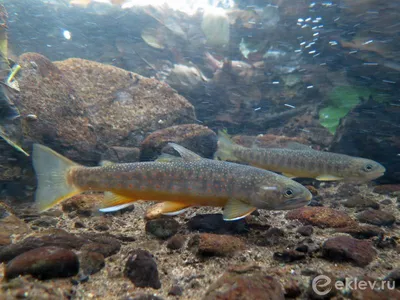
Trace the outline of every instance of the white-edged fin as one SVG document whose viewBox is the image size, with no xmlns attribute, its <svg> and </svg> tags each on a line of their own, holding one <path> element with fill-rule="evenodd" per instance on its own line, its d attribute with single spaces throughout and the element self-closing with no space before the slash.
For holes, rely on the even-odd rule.
<svg viewBox="0 0 400 300">
<path fill-rule="evenodd" d="M 254 207 L 237 199 L 230 199 L 226 204 L 224 207 L 223 216 L 224 221 L 233 221 L 238 220 L 244 218 L 251 213 L 256 210 L 256 207 Z"/>
<path fill-rule="evenodd" d="M 104 198 L 102 204 L 102 208 L 100 209 L 112 208 L 118 206 L 129 204 L 130 206 L 134 201 L 135 203 L 136 199 L 132 199 L 128 197 L 120 195 L 110 192 L 104 192 Z"/>
<path fill-rule="evenodd" d="M 115 164 L 114 162 L 106 160 L 102 160 L 101 162 L 100 160 L 99 166 L 107 166 Z"/>
<path fill-rule="evenodd" d="M 70 171 L 74 168 L 79 168 L 79 165 L 57 153 L 49 148 L 39 144 L 34 144 L 32 157 L 33 161 L 33 165 L 36 175 L 38 183 L 35 195 L 35 199 L 36 205 L 40 212 L 46 211 L 61 202 L 82 192 L 79 188 L 75 186 L 73 182 L 67 178 Z"/>
<path fill-rule="evenodd" d="M 177 156 L 172 155 L 165 153 L 162 154 L 154 161 L 159 162 L 172 162 L 178 160 L 182 160 L 182 158 Z"/>
<path fill-rule="evenodd" d="M 170 146 L 179 153 L 182 158 L 183 159 L 189 161 L 199 160 L 203 158 L 202 157 L 195 153 L 185 148 L 184 147 L 174 143 L 168 143 L 169 147 Z"/>
<path fill-rule="evenodd" d="M 111 207 L 104 208 L 100 208 L 99 211 L 105 213 L 118 211 L 130 206 L 134 204 L 132 203 L 127 203 L 129 204 L 124 204 Z"/>
<path fill-rule="evenodd" d="M 183 212 L 191 206 L 191 205 L 186 204 L 181 202 L 165 201 L 165 202 L 158 203 L 154 205 L 147 209 L 146 216 L 147 219 L 151 219 L 159 217 L 161 215 L 176 215 Z"/>
<path fill-rule="evenodd" d="M 168 216 L 173 216 L 181 214 L 188 210 L 191 207 L 188 207 L 177 211 L 165 213 L 162 214 Z"/>
<path fill-rule="evenodd" d="M 343 178 L 332 175 L 320 175 L 316 177 L 317 180 L 322 181 L 335 181 L 342 180 Z"/>
</svg>

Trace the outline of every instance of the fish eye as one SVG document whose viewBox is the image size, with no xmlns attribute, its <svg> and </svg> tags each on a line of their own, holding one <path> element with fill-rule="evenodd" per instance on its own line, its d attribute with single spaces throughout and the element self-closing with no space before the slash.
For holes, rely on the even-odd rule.
<svg viewBox="0 0 400 300">
<path fill-rule="evenodd" d="M 364 166 L 364 170 L 367 172 L 372 171 L 373 167 L 373 165 L 372 164 L 368 164 Z"/>
<path fill-rule="evenodd" d="M 287 197 L 292 197 L 294 193 L 292 189 L 291 188 L 287 188 L 284 193 L 284 196 Z"/>
</svg>

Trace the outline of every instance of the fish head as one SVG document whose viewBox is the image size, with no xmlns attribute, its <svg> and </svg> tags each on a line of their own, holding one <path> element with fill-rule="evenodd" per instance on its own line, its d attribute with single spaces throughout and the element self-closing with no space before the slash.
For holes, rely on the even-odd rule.
<svg viewBox="0 0 400 300">
<path fill-rule="evenodd" d="M 384 175 L 386 170 L 384 166 L 377 162 L 372 160 L 361 158 L 355 158 L 353 162 L 349 165 L 349 172 L 348 176 L 343 176 L 348 180 L 363 181 L 367 181 L 376 179 Z"/>
<path fill-rule="evenodd" d="M 283 176 L 277 175 L 272 181 L 271 178 L 264 181 L 260 182 L 255 191 L 253 199 L 253 205 L 258 208 L 273 210 L 289 210 L 305 206 L 312 198 L 312 195 L 308 189 L 299 183 Z"/>
</svg>

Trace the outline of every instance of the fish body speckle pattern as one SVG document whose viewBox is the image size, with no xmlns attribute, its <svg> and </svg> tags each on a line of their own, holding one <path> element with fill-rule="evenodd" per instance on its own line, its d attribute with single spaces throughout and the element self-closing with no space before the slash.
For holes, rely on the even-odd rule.
<svg viewBox="0 0 400 300">
<path fill-rule="evenodd" d="M 174 144 L 175 149 L 181 154 L 182 158 L 163 162 L 143 162 L 123 164 L 109 164 L 98 167 L 87 167 L 79 165 L 73 162 L 44 146 L 35 144 L 33 155 L 34 168 L 38 178 L 38 188 L 36 192 L 36 202 L 39 209 L 43 211 L 73 196 L 86 191 L 106 191 L 103 203 L 105 208 L 122 207 L 137 200 L 157 201 L 162 202 L 163 206 L 156 208 L 162 213 L 174 213 L 191 206 L 209 206 L 224 207 L 224 220 L 234 220 L 246 216 L 257 208 L 266 209 L 291 209 L 303 206 L 311 199 L 311 193 L 302 185 L 284 176 L 254 167 L 233 163 L 200 158 L 194 153 L 178 145 Z"/>
<path fill-rule="evenodd" d="M 363 181 L 376 179 L 384 174 L 385 168 L 379 163 L 369 159 L 328 152 L 314 150 L 304 145 L 297 144 L 296 147 L 302 149 L 272 148 L 248 148 L 235 144 L 228 138 L 226 134 L 219 132 L 219 149 L 216 156 L 220 156 L 221 160 L 227 160 L 245 163 L 268 170 L 282 173 L 290 177 L 298 177 L 315 178 L 322 181 L 337 180 L 346 180 Z"/>
</svg>

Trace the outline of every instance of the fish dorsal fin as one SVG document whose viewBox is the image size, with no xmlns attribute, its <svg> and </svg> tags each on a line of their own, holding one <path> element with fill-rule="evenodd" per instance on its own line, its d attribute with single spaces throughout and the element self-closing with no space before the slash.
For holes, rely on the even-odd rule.
<svg viewBox="0 0 400 300">
<path fill-rule="evenodd" d="M 223 217 L 224 221 L 233 221 L 241 219 L 252 213 L 252 212 L 256 210 L 256 208 L 248 204 L 237 199 L 230 199 L 226 204 L 224 207 Z"/>
<path fill-rule="evenodd" d="M 286 146 L 286 148 L 293 150 L 313 150 L 310 146 L 296 142 L 289 142 Z"/>
<path fill-rule="evenodd" d="M 343 178 L 332 175 L 326 174 L 322 175 L 320 175 L 315 178 L 316 179 L 320 181 L 335 181 L 342 180 Z"/>
<path fill-rule="evenodd" d="M 132 199 L 128 197 L 120 195 L 110 192 L 105 192 L 104 194 L 104 198 L 102 204 L 102 208 L 100 209 L 105 209 L 110 208 L 110 209 L 117 206 L 121 206 L 127 204 L 131 204 L 136 201 L 136 199 Z"/>
<path fill-rule="evenodd" d="M 128 204 L 124 204 L 111 207 L 104 208 L 100 208 L 99 211 L 105 213 L 118 211 L 130 206 L 134 204 L 132 203 L 126 203 Z"/>
<path fill-rule="evenodd" d="M 195 153 L 189 150 L 184 147 L 174 143 L 168 143 L 169 147 L 170 146 L 179 153 L 182 158 L 183 159 L 189 161 L 198 160 L 202 159 L 202 157 Z"/>
<path fill-rule="evenodd" d="M 147 210 L 146 214 L 146 218 L 148 219 L 152 219 L 160 216 L 161 215 L 166 215 L 171 216 L 180 214 L 187 210 L 191 205 L 184 203 L 176 201 L 165 201 L 152 206 Z"/>
<path fill-rule="evenodd" d="M 158 162 L 172 162 L 177 160 L 181 160 L 183 158 L 181 157 L 180 157 L 172 155 L 165 153 L 164 153 L 158 157 L 155 161 Z"/>
</svg>

